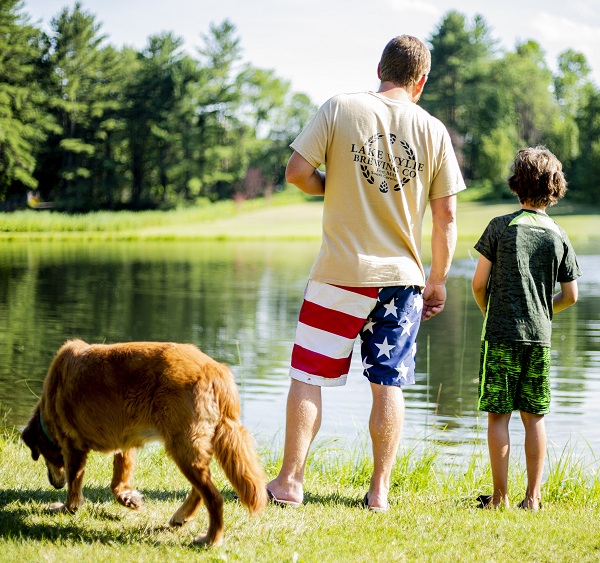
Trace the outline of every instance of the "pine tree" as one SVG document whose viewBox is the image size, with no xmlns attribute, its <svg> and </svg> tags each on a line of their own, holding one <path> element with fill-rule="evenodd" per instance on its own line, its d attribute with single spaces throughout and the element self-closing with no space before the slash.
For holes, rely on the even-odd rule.
<svg viewBox="0 0 600 563">
<path fill-rule="evenodd" d="M 21 3 L 17 0 L 0 0 L 0 202 L 8 197 L 16 197 L 25 200 L 25 191 L 39 187 L 33 174 L 36 164 L 36 153 L 52 125 L 52 121 L 43 109 L 43 93 L 35 80 L 35 62 L 39 54 L 36 41 L 38 32 L 29 23 L 20 10 Z"/>
<path fill-rule="evenodd" d="M 64 8 L 51 23 L 52 32 L 45 38 L 44 81 L 49 97 L 49 105 L 61 129 L 49 139 L 47 148 L 41 156 L 39 176 L 55 188 L 55 194 L 64 209 L 83 210 L 114 204 L 114 196 L 119 186 L 109 185 L 118 179 L 118 151 L 113 144 L 123 142 L 114 133 L 123 127 L 120 112 L 122 102 L 121 81 L 124 71 L 122 67 L 120 54 L 111 47 L 104 47 L 105 36 L 99 34 L 100 26 L 93 15 L 83 11 L 81 4 L 76 3 L 73 9 Z"/>
</svg>

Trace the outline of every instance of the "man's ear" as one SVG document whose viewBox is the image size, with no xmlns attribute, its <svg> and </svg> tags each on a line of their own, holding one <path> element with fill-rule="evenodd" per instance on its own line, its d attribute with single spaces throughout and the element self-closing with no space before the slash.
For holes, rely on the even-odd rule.
<svg viewBox="0 0 600 563">
<path fill-rule="evenodd" d="M 412 88 L 412 92 L 409 92 L 412 98 L 412 102 L 418 102 L 421 96 L 426 82 L 427 82 L 428 76 L 424 74 L 414 85 Z"/>
</svg>

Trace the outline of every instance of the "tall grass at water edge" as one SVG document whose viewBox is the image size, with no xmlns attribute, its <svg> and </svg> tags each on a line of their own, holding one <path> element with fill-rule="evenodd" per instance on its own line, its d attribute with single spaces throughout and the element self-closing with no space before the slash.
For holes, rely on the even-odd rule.
<svg viewBox="0 0 600 563">
<path fill-rule="evenodd" d="M 48 210 L 24 210 L 7 213 L 0 213 L 0 233 L 100 233 L 134 231 L 151 227 L 159 227 L 198 223 L 227 219 L 259 209 L 281 206 L 304 201 L 301 192 L 287 190 L 268 198 L 260 198 L 238 202 L 231 200 L 221 201 L 212 203 L 201 198 L 195 205 L 171 210 L 121 211 L 102 211 L 86 213 L 69 214 Z"/>
<path fill-rule="evenodd" d="M 596 459 L 591 464 L 568 449 L 548 461 L 548 476 L 544 485 L 544 507 L 538 514 L 516 509 L 478 510 L 472 500 L 479 494 L 489 492 L 491 480 L 486 453 L 477 445 L 465 465 L 447 468 L 441 447 L 429 444 L 420 449 L 402 449 L 393 472 L 389 513 L 374 514 L 361 507 L 372 468 L 366 444 L 351 451 L 332 441 L 322 443 L 312 450 L 306 472 L 304 505 L 297 510 L 269 505 L 261 518 L 248 517 L 217 465 L 213 465 L 213 475 L 225 499 L 225 545 L 211 550 L 193 544 L 193 537 L 206 531 L 207 517 L 202 507 L 195 520 L 181 528 L 171 529 L 166 524 L 190 487 L 160 446 L 148 446 L 139 452 L 134 484 L 145 496 L 145 508 L 135 513 L 116 504 L 108 488 L 112 467 L 109 456 L 91 453 L 83 486 L 87 501 L 76 515 L 51 515 L 46 510 L 49 503 L 64 499 L 64 491 L 54 491 L 47 482 L 43 463 L 34 463 L 15 431 L 8 428 L 0 434 L 0 560 L 5 561 L 243 561 L 256 562 L 489 561 L 597 561 L 600 554 L 600 483 Z M 524 468 L 511 465 L 510 494 L 516 503 L 522 498 L 525 481 Z M 269 479 L 276 474 L 281 464 L 280 454 L 262 448 L 262 458 Z"/>
<path fill-rule="evenodd" d="M 98 212 L 76 215 L 69 215 L 51 211 L 23 211 L 11 213 L 0 213 L 0 241 L 27 240 L 199 240 L 319 240 L 321 235 L 322 204 L 317 200 L 308 201 L 298 190 L 288 189 L 267 199 L 257 199 L 240 202 L 226 201 L 211 203 L 201 200 L 196 206 L 168 211 L 119 212 Z M 457 257 L 466 257 L 490 219 L 495 216 L 511 212 L 518 208 L 518 202 L 482 202 L 462 201 L 459 193 L 458 218 L 458 238 Z M 594 253 L 600 241 L 597 226 L 599 209 L 584 208 L 561 202 L 556 208 L 552 208 L 550 212 L 567 232 L 578 250 L 584 248 Z M 423 259 L 428 260 L 431 225 L 430 214 L 427 210 L 423 230 Z"/>
</svg>

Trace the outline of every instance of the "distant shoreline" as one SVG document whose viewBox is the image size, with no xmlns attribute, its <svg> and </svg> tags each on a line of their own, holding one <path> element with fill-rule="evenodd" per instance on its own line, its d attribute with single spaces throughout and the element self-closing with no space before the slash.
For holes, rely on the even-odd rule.
<svg viewBox="0 0 600 563">
<path fill-rule="evenodd" d="M 304 201 L 297 197 L 283 196 L 272 201 L 250 201 L 239 204 L 224 202 L 204 207 L 170 211 L 134 212 L 100 212 L 74 216 L 44 211 L 26 211 L 13 214 L 0 214 L 0 246 L 6 242 L 64 241 L 68 242 L 107 241 L 318 241 L 321 237 L 322 202 L 318 201 Z M 458 202 L 458 234 L 457 257 L 466 257 L 491 217 L 512 212 L 519 207 L 512 202 L 489 203 L 481 202 Z M 565 230 L 579 253 L 596 253 L 595 248 L 600 248 L 599 215 L 586 209 L 573 209 L 559 204 L 555 209 L 550 209 L 550 213 Z M 427 211 L 423 233 L 423 255 L 427 259 L 430 236 L 430 215 Z"/>
</svg>

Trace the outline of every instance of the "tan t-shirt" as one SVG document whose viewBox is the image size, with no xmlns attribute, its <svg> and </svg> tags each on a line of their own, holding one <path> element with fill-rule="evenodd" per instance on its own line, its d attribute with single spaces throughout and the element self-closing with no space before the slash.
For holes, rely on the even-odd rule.
<svg viewBox="0 0 600 563">
<path fill-rule="evenodd" d="M 425 275 L 420 255 L 423 216 L 428 200 L 453 195 L 465 188 L 448 132 L 441 122 L 410 101 L 394 101 L 375 92 L 337 95 L 324 104 L 290 146 L 316 168 L 324 163 L 326 167 L 322 245 L 309 277 L 320 282 L 351 286 L 425 285 Z"/>
</svg>

